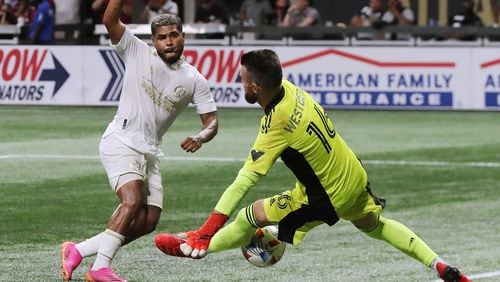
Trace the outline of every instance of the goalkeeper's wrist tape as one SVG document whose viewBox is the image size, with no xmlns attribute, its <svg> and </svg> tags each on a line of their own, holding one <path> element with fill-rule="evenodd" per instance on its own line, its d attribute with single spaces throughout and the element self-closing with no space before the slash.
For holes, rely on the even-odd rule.
<svg viewBox="0 0 500 282">
<path fill-rule="evenodd" d="M 200 228 L 199 230 L 203 233 L 213 235 L 221 228 L 223 227 L 225 223 L 229 218 L 229 216 L 220 213 L 212 212 L 205 222 Z"/>
</svg>

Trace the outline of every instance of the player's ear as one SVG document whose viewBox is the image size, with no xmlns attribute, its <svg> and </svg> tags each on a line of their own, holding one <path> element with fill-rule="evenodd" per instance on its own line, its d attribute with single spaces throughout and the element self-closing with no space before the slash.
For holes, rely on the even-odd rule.
<svg viewBox="0 0 500 282">
<path fill-rule="evenodd" d="M 252 91 L 255 93 L 260 93 L 261 87 L 258 83 L 254 81 L 253 83 L 252 81 L 251 88 L 252 86 Z"/>
</svg>

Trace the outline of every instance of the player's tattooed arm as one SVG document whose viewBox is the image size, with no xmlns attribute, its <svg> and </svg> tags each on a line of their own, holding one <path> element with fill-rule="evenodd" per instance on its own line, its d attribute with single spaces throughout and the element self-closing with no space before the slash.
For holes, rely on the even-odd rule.
<svg viewBox="0 0 500 282">
<path fill-rule="evenodd" d="M 203 126 L 202 130 L 197 134 L 188 137 L 181 143 L 181 147 L 188 152 L 196 152 L 200 147 L 201 149 L 202 144 L 207 142 L 211 140 L 217 134 L 218 130 L 218 121 L 217 112 L 214 111 L 209 113 L 201 114 L 200 116 Z"/>
<path fill-rule="evenodd" d="M 209 113 L 201 114 L 200 117 L 201 120 L 203 125 L 203 129 L 194 137 L 200 142 L 205 143 L 211 140 L 217 134 L 218 130 L 218 123 L 217 112 L 211 112 Z"/>
<path fill-rule="evenodd" d="M 107 29 L 110 39 L 113 44 L 117 44 L 120 40 L 125 30 L 126 26 L 120 21 L 120 17 L 122 9 L 124 4 L 124 0 L 111 0 L 106 8 L 103 18 L 103 22 Z"/>
</svg>

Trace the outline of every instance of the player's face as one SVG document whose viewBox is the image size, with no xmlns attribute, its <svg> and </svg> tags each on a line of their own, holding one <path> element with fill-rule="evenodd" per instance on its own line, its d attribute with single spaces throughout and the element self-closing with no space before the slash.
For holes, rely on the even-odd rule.
<svg viewBox="0 0 500 282">
<path fill-rule="evenodd" d="M 255 83 L 251 78 L 246 67 L 245 66 L 241 66 L 240 75 L 241 79 L 244 89 L 245 99 L 248 103 L 252 104 L 256 103 L 258 99 L 257 92 L 256 93 L 257 88 Z"/>
<path fill-rule="evenodd" d="M 179 60 L 183 52 L 184 44 L 184 33 L 180 32 L 174 23 L 173 25 L 161 26 L 156 27 L 156 31 L 152 38 L 153 45 L 156 49 L 158 54 L 165 62 L 170 64 L 174 63 Z"/>
</svg>

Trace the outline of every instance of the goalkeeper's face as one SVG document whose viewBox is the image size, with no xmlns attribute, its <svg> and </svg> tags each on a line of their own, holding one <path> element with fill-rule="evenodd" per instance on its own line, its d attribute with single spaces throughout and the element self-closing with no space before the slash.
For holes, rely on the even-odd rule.
<svg viewBox="0 0 500 282">
<path fill-rule="evenodd" d="M 245 99 L 248 103 L 253 104 L 257 102 L 258 100 L 257 89 L 258 91 L 258 86 L 255 82 L 245 66 L 241 66 L 240 75 L 241 79 L 244 89 L 245 95 Z"/>
</svg>

